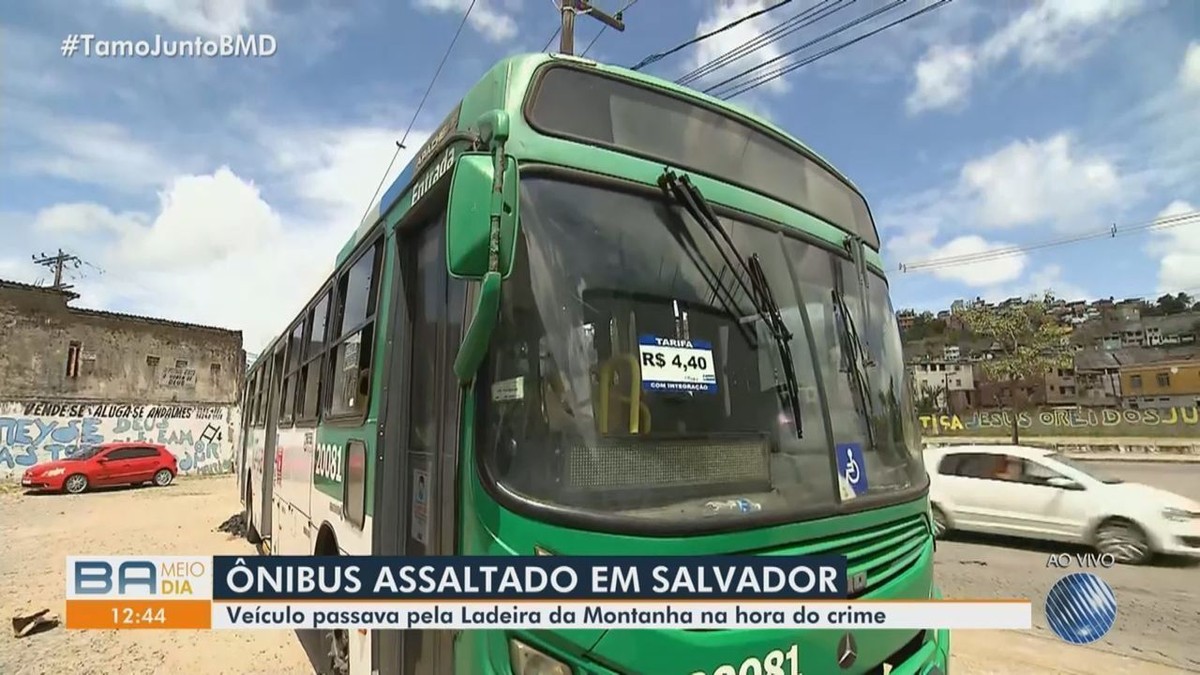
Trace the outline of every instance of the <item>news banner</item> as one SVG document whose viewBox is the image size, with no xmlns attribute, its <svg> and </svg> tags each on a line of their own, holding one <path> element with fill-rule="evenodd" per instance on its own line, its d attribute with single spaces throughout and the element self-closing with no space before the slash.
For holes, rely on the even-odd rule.
<svg viewBox="0 0 1200 675">
<path fill-rule="evenodd" d="M 76 556 L 67 558 L 65 624 L 70 629 L 710 629 L 832 628 L 851 626 L 860 629 L 1030 629 L 1032 604 L 1024 599 L 850 601 L 845 558 L 730 556 L 654 558 L 648 557 L 392 557 Z"/>
</svg>

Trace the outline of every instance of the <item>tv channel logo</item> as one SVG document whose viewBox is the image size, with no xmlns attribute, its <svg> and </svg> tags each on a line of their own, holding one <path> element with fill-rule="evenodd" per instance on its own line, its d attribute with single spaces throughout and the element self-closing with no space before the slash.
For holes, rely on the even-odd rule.
<svg viewBox="0 0 1200 675">
<path fill-rule="evenodd" d="M 1065 642 L 1080 645 L 1089 644 L 1102 638 L 1113 628 L 1117 613 L 1117 602 L 1112 588 L 1096 574 L 1085 572 L 1079 572 L 1065 575 L 1056 582 L 1047 595 L 1045 603 L 1045 616 L 1052 631 Z"/>
<path fill-rule="evenodd" d="M 133 599 L 211 599 L 212 579 L 212 558 L 203 556 L 73 556 L 67 558 L 66 598 L 72 599 L 128 598 Z"/>
</svg>

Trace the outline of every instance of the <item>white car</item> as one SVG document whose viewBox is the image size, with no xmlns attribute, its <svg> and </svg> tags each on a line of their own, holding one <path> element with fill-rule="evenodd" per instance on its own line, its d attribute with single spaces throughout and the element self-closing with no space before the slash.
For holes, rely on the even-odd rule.
<svg viewBox="0 0 1200 675">
<path fill-rule="evenodd" d="M 966 531 L 1087 544 L 1125 564 L 1145 564 L 1156 554 L 1200 557 L 1200 503 L 1167 491 L 1110 477 L 1049 449 L 1009 445 L 956 445 L 928 448 L 924 452 L 931 483 L 930 497 L 936 537 L 940 537 L 950 530 Z"/>
</svg>

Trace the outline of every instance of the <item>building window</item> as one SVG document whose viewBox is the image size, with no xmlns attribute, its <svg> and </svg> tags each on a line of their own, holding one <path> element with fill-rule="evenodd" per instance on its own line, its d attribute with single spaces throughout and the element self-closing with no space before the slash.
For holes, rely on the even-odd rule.
<svg viewBox="0 0 1200 675">
<path fill-rule="evenodd" d="M 147 355 L 146 360 L 146 365 L 149 367 L 154 368 L 158 366 L 160 359 L 158 356 L 151 355 Z"/>
<path fill-rule="evenodd" d="M 188 360 L 175 360 L 175 367 L 182 369 L 188 367 Z"/>
<path fill-rule="evenodd" d="M 1170 387 L 1170 374 L 1166 372 L 1161 372 L 1156 374 L 1156 382 L 1157 386 L 1162 387 Z"/>
<path fill-rule="evenodd" d="M 77 341 L 70 341 L 67 352 L 66 375 L 69 378 L 77 378 L 79 374 L 79 370 L 81 350 L 81 344 Z"/>
<path fill-rule="evenodd" d="M 210 366 L 210 378 L 213 384 L 218 383 L 220 378 L 221 367 L 219 363 L 212 363 Z"/>
<path fill-rule="evenodd" d="M 1132 375 L 1130 379 L 1131 388 L 1136 389 L 1142 389 L 1142 380 L 1141 375 Z"/>
</svg>

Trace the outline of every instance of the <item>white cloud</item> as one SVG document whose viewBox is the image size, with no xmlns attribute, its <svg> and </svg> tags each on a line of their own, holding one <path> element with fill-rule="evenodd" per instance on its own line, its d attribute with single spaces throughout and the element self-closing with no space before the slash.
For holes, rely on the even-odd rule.
<svg viewBox="0 0 1200 675">
<path fill-rule="evenodd" d="M 1111 161 L 1098 154 L 1079 148 L 1069 134 L 1057 134 L 1041 140 L 1016 140 L 989 155 L 970 160 L 962 165 L 956 182 L 910 196 L 879 208 L 879 227 L 887 236 L 884 254 L 889 261 L 902 264 L 909 274 L 929 274 L 944 281 L 954 281 L 1004 297 L 1040 292 L 1049 286 L 1059 293 L 1078 295 L 1083 291 L 1061 278 L 1061 269 L 1051 266 L 1035 270 L 1028 254 L 1018 249 L 1004 255 L 979 259 L 971 256 L 1012 246 L 980 233 L 989 229 L 1050 228 L 1066 231 L 1095 230 L 1114 221 L 1135 192 Z"/>
<path fill-rule="evenodd" d="M 1184 60 L 1180 68 L 1179 79 L 1181 85 L 1185 91 L 1196 92 L 1200 92 L 1200 42 L 1191 42 L 1186 50 Z"/>
<path fill-rule="evenodd" d="M 1116 167 L 1105 158 L 1078 150 L 1068 134 L 1058 134 L 1041 141 L 1029 140 L 1015 141 L 991 155 L 967 162 L 961 170 L 960 185 L 973 205 L 972 213 L 963 215 L 974 218 L 980 226 L 1004 228 L 1048 223 L 1063 229 L 1096 228 L 1111 222 L 1111 218 L 1101 218 L 1128 198 L 1127 190 Z"/>
<path fill-rule="evenodd" d="M 1173 293 L 1185 290 L 1193 292 L 1200 287 L 1200 220 L 1194 220 L 1186 224 L 1163 229 L 1154 233 L 1146 252 L 1159 258 L 1159 267 L 1157 277 L 1157 293 Z M 1161 219 L 1193 212 L 1196 208 L 1191 204 L 1182 200 L 1175 200 L 1160 212 L 1155 219 Z"/>
<path fill-rule="evenodd" d="M 986 61 L 997 62 L 1013 54 L 1023 67 L 1058 70 L 1087 55 L 1105 38 L 1116 32 L 1122 21 L 1144 10 L 1147 4 L 1141 0 L 1043 0 L 1023 12 L 985 41 L 980 50 Z"/>
<path fill-rule="evenodd" d="M 939 279 L 958 281 L 973 287 L 986 287 L 1010 281 L 1020 276 L 1026 267 L 1027 259 L 1023 252 L 1010 256 L 985 259 L 967 264 L 932 269 L 932 274 Z M 929 252 L 928 257 L 934 259 L 954 258 L 960 256 L 970 256 L 1011 246 L 1006 243 L 989 241 L 978 235 L 963 235 L 955 238 Z"/>
<path fill-rule="evenodd" d="M 253 27 L 255 20 L 269 13 L 269 0 L 221 0 L 217 2 L 210 0 L 114 0 L 115 4 L 125 9 L 146 13 L 162 21 L 176 30 L 210 36 L 239 33 Z"/>
<path fill-rule="evenodd" d="M 158 148 L 134 138 L 124 127 L 111 123 L 64 117 L 37 111 L 20 111 L 10 116 L 9 126 L 19 127 L 28 133 L 25 143 L 31 138 L 39 143 L 36 152 L 28 148 L 9 151 L 10 165 L 20 173 L 49 176 L 134 192 L 163 185 L 166 180 L 182 168 L 174 161 L 162 155 Z"/>
<path fill-rule="evenodd" d="M 35 217 L 33 225 L 35 230 L 55 235 L 70 234 L 84 234 L 99 231 L 108 231 L 120 233 L 128 231 L 142 221 L 143 215 L 136 213 L 114 213 L 106 206 L 94 203 L 81 202 L 58 204 L 42 210 Z"/>
<path fill-rule="evenodd" d="M 357 227 L 364 213 L 371 204 L 371 197 L 383 177 L 383 183 L 374 201 L 378 201 L 431 133 L 424 129 L 414 129 L 405 140 L 405 148 L 396 156 L 396 144 L 404 130 L 378 126 L 358 126 L 353 127 L 265 131 L 262 139 L 275 170 L 283 173 L 293 193 L 306 202 L 308 208 L 317 209 L 321 219 Z M 395 159 L 384 178 L 384 172 L 394 155 Z"/>
<path fill-rule="evenodd" d="M 1052 292 L 1055 297 L 1071 300 L 1089 300 L 1094 299 L 1093 295 L 1080 286 L 1065 279 L 1063 268 L 1057 264 L 1047 264 L 1010 283 L 996 285 L 979 292 L 979 296 L 990 302 L 998 302 L 1011 297 L 1021 297 L 1040 296 L 1047 292 Z"/>
<path fill-rule="evenodd" d="M 1011 58 L 1021 67 L 1028 70 L 1060 71 L 1090 54 L 1098 44 L 1115 32 L 1124 20 L 1142 11 L 1147 3 L 1142 0 L 1039 0 L 977 45 L 948 48 L 933 47 L 917 65 L 914 74 L 916 85 L 907 102 L 911 113 L 961 105 L 968 95 L 973 78 Z"/>
<path fill-rule="evenodd" d="M 469 26 L 486 39 L 494 43 L 499 43 L 514 38 L 518 32 L 515 15 L 521 4 L 520 0 L 477 0 L 468 19 Z M 472 3 L 471 0 L 414 0 L 415 6 L 420 9 L 456 14 L 461 16 Z"/>
<path fill-rule="evenodd" d="M 767 14 L 739 24 L 696 45 L 688 66 L 689 73 L 753 41 L 775 25 Z M 769 3 L 765 0 L 723 0 L 713 8 L 712 12 L 698 23 L 695 34 L 701 35 L 767 7 Z M 701 89 L 718 83 L 733 73 L 743 71 L 779 57 L 782 52 L 775 43 L 768 43 L 722 67 L 716 72 L 689 83 L 692 87 Z M 789 91 L 789 86 L 781 76 L 761 85 L 760 89 L 771 94 L 780 94 Z M 755 72 L 751 77 L 770 73 L 774 66 L 783 65 L 787 62 L 775 61 L 774 63 Z"/>
<path fill-rule="evenodd" d="M 981 236 L 973 234 L 957 236 L 941 244 L 936 243 L 939 230 L 933 219 L 922 218 L 923 224 L 909 221 L 903 232 L 886 241 L 886 253 L 889 258 L 895 258 L 907 265 L 924 261 L 940 261 L 945 264 L 957 259 L 966 264 L 946 264 L 924 268 L 918 266 L 906 268 L 906 273 L 929 274 L 938 279 L 957 282 L 976 288 L 990 287 L 1016 279 L 1024 272 L 1028 261 L 1027 255 L 1019 251 L 1012 255 L 981 260 L 976 262 L 967 262 L 972 256 L 1009 247 L 1008 243 L 988 240 Z"/>
<path fill-rule="evenodd" d="M 31 262 L 29 258 L 19 258 L 5 257 L 0 259 L 0 279 L 15 281 L 21 283 L 31 284 L 36 282 L 39 268 Z"/>
<path fill-rule="evenodd" d="M 969 48 L 958 46 L 934 46 L 922 57 L 915 70 L 916 88 L 907 98 L 906 103 L 909 113 L 918 113 L 928 109 L 949 108 L 960 105 L 966 100 L 970 87 L 972 74 L 976 65 L 975 56 Z"/>
<path fill-rule="evenodd" d="M 85 257 L 99 268 L 74 282 L 81 297 L 77 304 L 242 330 L 247 350 L 257 351 L 289 322 L 332 270 L 335 257 L 347 238 L 357 229 L 367 202 L 395 149 L 396 129 L 364 126 L 344 128 L 259 129 L 268 172 L 292 198 L 267 200 L 256 182 L 224 165 L 209 173 L 167 173 L 154 212 L 116 211 L 101 203 L 62 203 L 37 212 L 32 230 L 90 253 Z M 389 173 L 385 190 L 429 134 L 414 130 Z M 19 260 L 0 260 L 0 276 L 17 276 Z M 28 268 L 18 278 L 29 278 Z"/>
<path fill-rule="evenodd" d="M 354 226 L 284 227 L 280 214 L 263 200 L 256 186 L 223 167 L 211 174 L 178 176 L 161 194 L 158 214 L 116 214 L 96 204 L 60 205 L 40 212 L 36 221 L 50 228 L 68 212 L 89 213 L 107 225 L 110 233 L 91 255 L 105 274 L 87 277 L 76 284 L 82 306 L 103 307 L 120 298 L 124 311 L 182 321 L 243 330 L 247 350 L 259 348 L 285 325 L 321 282 L 339 248 Z"/>
</svg>

